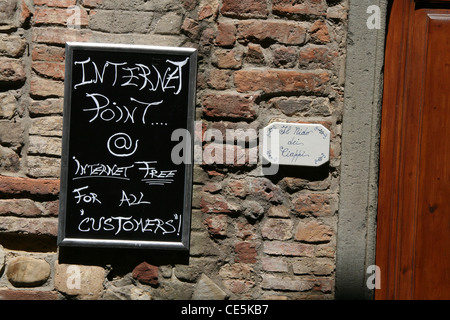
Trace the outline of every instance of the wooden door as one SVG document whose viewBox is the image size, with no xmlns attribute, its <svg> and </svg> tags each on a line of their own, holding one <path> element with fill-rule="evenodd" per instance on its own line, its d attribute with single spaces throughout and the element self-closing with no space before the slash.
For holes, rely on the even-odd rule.
<svg viewBox="0 0 450 320">
<path fill-rule="evenodd" d="M 377 230 L 376 264 L 380 267 L 381 287 L 375 294 L 376 299 L 450 299 L 450 1 L 433 1 L 394 0 L 390 15 L 386 45 L 385 72 L 380 150 L 380 170 Z"/>
</svg>

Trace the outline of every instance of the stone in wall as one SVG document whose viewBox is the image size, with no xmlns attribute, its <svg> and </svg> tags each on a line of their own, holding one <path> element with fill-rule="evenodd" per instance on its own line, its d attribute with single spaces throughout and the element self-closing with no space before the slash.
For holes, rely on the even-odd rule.
<svg viewBox="0 0 450 320">
<path fill-rule="evenodd" d="M 16 59 L 0 57 L 0 83 L 8 83 L 17 87 L 17 83 L 23 83 L 26 78 L 24 66 L 22 61 Z"/>
<path fill-rule="evenodd" d="M 202 274 L 199 281 L 196 284 L 192 298 L 194 300 L 223 300 L 227 297 L 227 293 L 219 286 L 207 276 L 204 274 Z"/>
<path fill-rule="evenodd" d="M 132 274 L 133 278 L 137 280 L 142 283 L 147 284 L 154 286 L 156 286 L 159 284 L 158 279 L 158 267 L 150 264 L 146 262 L 142 262 L 142 263 L 135 267 L 133 270 Z"/>
<path fill-rule="evenodd" d="M 26 235 L 48 236 L 52 237 L 56 237 L 57 233 L 58 223 L 57 218 L 24 218 L 12 216 L 0 216 L 0 233 L 8 233 Z"/>
<path fill-rule="evenodd" d="M 39 286 L 46 282 L 50 275 L 51 269 L 49 264 L 44 260 L 30 257 L 22 256 L 10 260 L 7 264 L 7 272 L 6 270 L 7 277 L 10 283 L 17 287 L 34 287 Z"/>
<path fill-rule="evenodd" d="M 147 291 L 132 284 L 127 284 L 129 285 L 115 286 L 111 285 L 107 287 L 101 299 L 104 300 L 152 300 L 151 294 Z"/>
<path fill-rule="evenodd" d="M 5 93 L 0 93 L 0 119 L 11 119 L 15 115 L 18 110 L 18 105 L 17 101 L 12 92 L 3 92 Z"/>
<path fill-rule="evenodd" d="M 27 44 L 26 40 L 22 37 L 16 35 L 2 34 L 0 36 L 0 55 L 1 55 L 14 58 L 18 58 L 22 56 L 26 48 Z"/>
<path fill-rule="evenodd" d="M 19 148 L 24 144 L 25 140 L 25 124 L 20 120 L 0 120 L 0 143 L 3 145 L 14 148 Z"/>
<path fill-rule="evenodd" d="M 16 28 L 22 26 L 25 22 L 29 18 L 31 13 L 26 0 L 9 0 L 0 2 L 0 30 L 8 30 Z"/>
<path fill-rule="evenodd" d="M 59 291 L 65 295 L 74 297 L 80 300 L 96 300 L 100 299 L 104 289 L 103 283 L 105 279 L 106 273 L 104 268 L 97 266 L 77 265 L 61 264 L 58 262 L 55 263 L 55 270 L 54 283 L 55 289 Z"/>
<path fill-rule="evenodd" d="M 0 147 L 0 173 L 1 171 L 8 172 L 18 172 L 20 169 L 20 156 L 13 150 L 12 149 L 1 146 Z"/>
<path fill-rule="evenodd" d="M 155 32 L 159 34 L 176 35 L 180 33 L 180 29 L 183 21 L 181 15 L 175 12 L 169 12 L 161 17 L 158 21 L 155 27 Z"/>
</svg>

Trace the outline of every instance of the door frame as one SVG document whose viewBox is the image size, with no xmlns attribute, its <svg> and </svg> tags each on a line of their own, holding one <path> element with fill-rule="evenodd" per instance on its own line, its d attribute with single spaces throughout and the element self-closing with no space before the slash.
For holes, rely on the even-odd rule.
<svg viewBox="0 0 450 320">
<path fill-rule="evenodd" d="M 375 299 L 392 299 L 394 295 L 395 282 L 399 280 L 396 275 L 397 263 L 400 253 L 398 241 L 402 240 L 397 236 L 400 219 L 399 214 L 400 169 L 403 124 L 406 105 L 405 96 L 406 82 L 406 63 L 411 43 L 408 42 L 408 33 L 412 30 L 413 24 L 411 12 L 415 10 L 415 0 L 394 0 L 391 13 L 395 18 L 391 19 L 386 39 L 385 64 L 385 71 L 382 116 L 380 143 L 380 168 L 378 202 L 376 254 L 376 263 L 382 273 L 380 279 L 380 289 L 375 292 Z"/>
<path fill-rule="evenodd" d="M 419 144 L 406 147 L 405 140 L 419 139 L 420 117 L 420 110 L 419 103 L 424 93 L 414 88 L 420 88 L 422 79 L 412 74 L 414 68 L 406 68 L 411 54 L 418 59 L 424 59 L 425 51 L 423 44 L 416 41 L 417 35 L 412 36 L 415 24 L 414 19 L 416 9 L 424 6 L 432 8 L 434 4 L 450 4 L 449 0 L 432 1 L 418 0 L 394 0 L 391 13 L 395 18 L 391 19 L 386 39 L 386 48 L 385 71 L 383 101 L 380 144 L 380 165 L 378 204 L 376 249 L 376 264 L 381 272 L 380 283 L 380 289 L 375 292 L 375 299 L 413 299 L 414 295 L 413 277 L 414 271 L 411 264 L 414 258 L 414 232 L 417 210 L 415 199 L 418 195 L 416 180 L 419 174 L 416 167 Z M 417 30 L 426 31 L 425 25 L 420 25 Z M 409 132 L 407 137 L 405 131 Z"/>
<path fill-rule="evenodd" d="M 378 168 L 381 112 L 383 88 L 383 73 L 386 20 L 388 9 L 388 0 L 361 0 L 349 2 L 347 34 L 346 60 L 342 128 L 341 170 L 340 175 L 336 257 L 335 288 L 335 299 L 373 299 L 374 292 L 366 285 L 368 276 L 367 271 L 370 266 L 375 264 L 376 223 L 378 187 Z M 371 15 L 367 8 L 374 5 L 380 9 L 380 20 L 379 28 L 368 29 L 367 22 Z"/>
<path fill-rule="evenodd" d="M 404 107 L 403 92 L 405 77 L 405 68 L 398 63 L 406 60 L 408 49 L 408 33 L 411 23 L 407 16 L 400 14 L 402 18 L 389 21 L 389 15 L 394 10 L 409 12 L 415 8 L 416 4 L 450 4 L 450 0 L 363 0 L 349 2 L 344 104 L 343 108 L 341 164 L 336 256 L 335 293 L 336 299 L 393 299 L 392 274 L 396 266 L 388 262 L 395 253 L 393 236 L 377 239 L 377 231 L 391 231 L 398 219 L 394 201 L 378 206 L 379 197 L 386 197 L 398 191 L 398 173 L 395 165 L 398 161 L 401 133 L 401 121 Z M 381 20 L 380 29 L 368 30 L 365 25 L 369 15 L 367 8 L 373 4 L 380 8 Z M 379 291 L 369 287 L 367 284 L 373 274 L 369 273 L 370 267 L 378 264 L 381 275 L 381 285 Z M 379 176 L 380 157 L 390 171 Z M 391 77 L 384 79 L 384 70 L 389 68 L 395 71 Z M 385 45 L 389 43 L 396 43 L 385 52 Z M 385 211 L 388 214 L 377 214 Z"/>
</svg>

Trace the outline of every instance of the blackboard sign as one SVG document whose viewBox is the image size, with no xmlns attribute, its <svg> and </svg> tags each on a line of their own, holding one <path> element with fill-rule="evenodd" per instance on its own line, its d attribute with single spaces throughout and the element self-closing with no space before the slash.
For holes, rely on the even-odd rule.
<svg viewBox="0 0 450 320">
<path fill-rule="evenodd" d="M 194 121 L 197 51 L 191 48 L 182 48 L 84 43 L 67 43 L 63 129 L 58 246 L 82 246 L 189 250 L 190 221 L 192 188 L 192 145 Z"/>
</svg>

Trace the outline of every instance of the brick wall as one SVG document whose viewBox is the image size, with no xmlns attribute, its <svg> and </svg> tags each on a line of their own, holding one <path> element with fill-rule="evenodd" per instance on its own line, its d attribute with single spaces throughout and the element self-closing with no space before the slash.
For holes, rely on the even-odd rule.
<svg viewBox="0 0 450 320">
<path fill-rule="evenodd" d="M 0 2 L 0 299 L 158 299 L 333 299 L 340 154 L 340 141 L 343 95 L 347 1 L 304 0 L 163 0 L 159 1 L 79 0 L 9 0 Z M 204 131 L 217 128 L 225 137 L 226 129 L 261 129 L 273 120 L 322 123 L 332 132 L 330 162 L 319 168 L 287 167 L 272 176 L 259 175 L 260 164 L 248 162 L 214 163 L 203 150 L 203 164 L 195 164 L 191 241 L 189 264 L 163 263 L 151 255 L 130 266 L 89 265 L 60 263 L 56 246 L 62 119 L 64 67 L 64 45 L 66 41 L 110 42 L 195 47 L 199 52 L 199 63 L 196 116 Z M 205 151 L 214 143 L 198 133 Z"/>
</svg>

